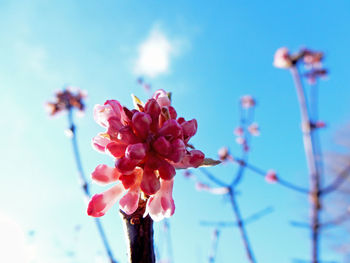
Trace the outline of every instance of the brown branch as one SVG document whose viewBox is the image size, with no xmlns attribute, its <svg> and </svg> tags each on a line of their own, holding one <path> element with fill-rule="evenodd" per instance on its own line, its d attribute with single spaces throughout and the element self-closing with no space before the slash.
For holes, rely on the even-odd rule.
<svg viewBox="0 0 350 263">
<path fill-rule="evenodd" d="M 131 215 L 126 214 L 120 210 L 120 214 L 123 220 L 124 226 L 124 230 L 126 237 L 128 248 L 128 257 L 129 263 L 155 263 L 154 245 L 153 236 L 153 221 L 149 215 L 143 217 L 145 210 L 146 201 L 140 200 L 139 206 L 137 210 Z"/>
</svg>

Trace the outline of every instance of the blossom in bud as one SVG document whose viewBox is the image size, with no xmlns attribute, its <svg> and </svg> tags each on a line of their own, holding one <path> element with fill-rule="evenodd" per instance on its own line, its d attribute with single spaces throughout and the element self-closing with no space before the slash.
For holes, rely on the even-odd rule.
<svg viewBox="0 0 350 263">
<path fill-rule="evenodd" d="M 315 51 L 307 49 L 303 49 L 305 50 L 302 50 L 303 57 L 303 61 L 306 67 L 320 68 L 322 65 L 322 61 L 324 56 L 323 52 Z"/>
<path fill-rule="evenodd" d="M 318 79 L 320 78 L 325 79 L 327 77 L 328 73 L 329 72 L 325 69 L 322 69 L 314 68 L 304 74 L 307 80 L 310 85 L 314 85 L 316 84 Z"/>
<path fill-rule="evenodd" d="M 273 65 L 278 68 L 289 68 L 291 67 L 293 63 L 292 62 L 291 55 L 290 57 L 289 50 L 285 47 L 281 47 L 283 48 L 279 48 L 275 53 L 274 58 Z"/>
<path fill-rule="evenodd" d="M 252 123 L 252 124 L 248 126 L 248 130 L 250 134 L 254 136 L 258 136 L 260 135 L 260 131 L 259 127 L 257 123 Z"/>
<path fill-rule="evenodd" d="M 170 106 L 171 104 L 171 102 L 167 92 L 161 89 L 159 90 L 158 90 L 154 93 L 153 98 L 157 101 L 160 106 L 161 107 L 166 106 Z"/>
<path fill-rule="evenodd" d="M 228 147 L 223 147 L 219 149 L 218 152 L 219 159 L 222 161 L 226 161 L 232 159 L 233 159 L 229 152 L 229 151 Z"/>
<path fill-rule="evenodd" d="M 46 103 L 45 107 L 49 114 L 52 116 L 56 115 L 61 112 L 70 110 L 74 108 L 78 109 L 80 113 L 84 112 L 85 108 L 84 99 L 87 97 L 86 92 L 80 90 L 76 88 L 70 87 L 68 87 L 61 91 L 56 92 L 54 102 L 50 102 Z"/>
<path fill-rule="evenodd" d="M 266 182 L 270 183 L 274 184 L 272 183 L 276 183 L 278 182 L 278 178 L 276 172 L 274 170 L 270 170 L 266 173 L 265 178 Z"/>
<path fill-rule="evenodd" d="M 242 137 L 237 137 L 236 139 L 236 143 L 241 145 L 246 144 L 246 140 Z"/>
<path fill-rule="evenodd" d="M 237 136 L 243 136 L 244 132 L 243 128 L 242 127 L 238 127 L 234 129 L 234 134 Z"/>
<path fill-rule="evenodd" d="M 246 109 L 254 107 L 256 104 L 255 99 L 250 95 L 245 95 L 243 96 L 242 96 L 240 100 L 242 108 Z"/>
<path fill-rule="evenodd" d="M 325 122 L 323 121 L 318 121 L 314 123 L 315 127 L 318 128 L 325 128 L 327 126 Z"/>
<path fill-rule="evenodd" d="M 120 199 L 119 204 L 121 209 L 126 213 L 130 214 L 136 210 L 140 194 L 143 193 L 148 200 L 147 204 L 149 213 L 153 218 L 162 218 L 172 215 L 174 211 L 174 202 L 171 195 L 174 177 L 176 173 L 176 168 L 182 168 L 197 167 L 203 163 L 204 155 L 201 151 L 192 149 L 188 142 L 195 134 L 197 130 L 197 123 L 195 119 L 188 121 L 181 117 L 177 118 L 177 112 L 170 104 L 170 100 L 166 91 L 158 90 L 144 105 L 135 95 L 133 97 L 136 109 L 130 110 L 114 100 L 109 100 L 103 105 L 96 105 L 94 111 L 94 117 L 96 122 L 107 130 L 92 139 L 92 144 L 96 150 L 110 154 L 115 160 L 115 168 L 99 165 L 92 174 L 93 181 L 104 184 L 113 182 L 117 184 L 109 190 L 92 198 L 89 205 L 88 214 L 94 216 L 101 216 L 115 203 Z"/>
</svg>

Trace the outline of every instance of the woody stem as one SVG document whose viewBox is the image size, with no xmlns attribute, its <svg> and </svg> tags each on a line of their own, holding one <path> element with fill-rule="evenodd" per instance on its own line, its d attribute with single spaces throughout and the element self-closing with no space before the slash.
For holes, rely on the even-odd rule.
<svg viewBox="0 0 350 263">
<path fill-rule="evenodd" d="M 128 250 L 128 263 L 155 263 L 154 243 L 153 236 L 153 221 L 149 215 L 143 217 L 145 210 L 146 201 L 140 200 L 139 207 L 133 214 L 129 215 L 120 210 L 120 214 L 123 220 L 124 230 L 126 237 L 127 246 Z"/>
</svg>

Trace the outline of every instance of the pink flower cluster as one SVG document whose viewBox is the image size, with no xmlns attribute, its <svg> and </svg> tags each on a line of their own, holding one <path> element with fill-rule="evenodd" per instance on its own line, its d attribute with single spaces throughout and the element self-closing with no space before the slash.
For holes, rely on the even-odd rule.
<svg viewBox="0 0 350 263">
<path fill-rule="evenodd" d="M 144 105 L 138 100 L 136 104 L 138 109 L 130 110 L 115 100 L 107 100 L 104 105 L 96 105 L 94 109 L 94 118 L 97 123 L 106 128 L 106 132 L 98 134 L 92 141 L 93 147 L 100 152 L 107 153 L 115 158 L 115 167 L 109 167 L 105 165 L 99 165 L 92 174 L 92 179 L 97 182 L 106 184 L 116 182 L 114 186 L 108 190 L 92 197 L 87 211 L 90 216 L 98 217 L 104 215 L 106 211 L 120 199 L 119 204 L 121 210 L 128 214 L 134 213 L 138 207 L 141 191 L 144 199 L 147 199 L 145 215 L 149 214 L 153 220 L 158 221 L 173 214 L 175 209 L 174 202 L 172 196 L 174 177 L 176 173 L 175 168 L 181 168 L 198 167 L 204 161 L 204 154 L 198 150 L 187 150 L 190 138 L 197 132 L 197 121 L 194 119 L 187 121 L 183 117 L 178 118 L 176 111 L 172 106 L 167 93 L 163 90 L 159 90 Z"/>
</svg>

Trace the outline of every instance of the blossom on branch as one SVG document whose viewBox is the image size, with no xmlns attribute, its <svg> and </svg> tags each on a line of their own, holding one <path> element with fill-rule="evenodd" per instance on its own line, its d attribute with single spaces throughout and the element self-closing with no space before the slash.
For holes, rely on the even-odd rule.
<svg viewBox="0 0 350 263">
<path fill-rule="evenodd" d="M 83 101 L 86 96 L 87 96 L 85 92 L 78 89 L 75 89 L 71 87 L 68 87 L 61 91 L 56 92 L 55 97 L 55 101 L 53 102 L 48 102 L 46 105 L 48 111 L 51 116 L 53 116 L 63 111 L 68 110 L 75 108 L 82 112 L 85 110 L 85 105 Z"/>
<path fill-rule="evenodd" d="M 247 109 L 254 107 L 256 103 L 254 98 L 250 95 L 245 95 L 243 96 L 242 96 L 240 100 L 242 108 Z"/>
<path fill-rule="evenodd" d="M 286 47 L 282 47 L 277 50 L 274 56 L 274 58 L 273 65 L 278 68 L 290 68 L 293 64 L 292 59 L 289 53 L 289 51 Z"/>
<path fill-rule="evenodd" d="M 135 212 L 138 206 L 140 196 L 147 202 L 145 216 L 148 212 L 153 220 L 159 221 L 165 217 L 169 217 L 174 213 L 175 207 L 172 197 L 173 180 L 176 173 L 175 169 L 182 168 L 197 167 L 204 163 L 205 157 L 201 151 L 194 149 L 187 143 L 196 134 L 198 122 L 194 119 L 187 121 L 181 117 L 177 118 L 177 112 L 171 105 L 169 94 L 162 90 L 158 90 L 144 105 L 137 97 L 133 96 L 136 109 L 130 110 L 115 100 L 107 100 L 104 105 L 96 105 L 94 109 L 94 120 L 107 130 L 92 139 L 92 145 L 97 151 L 111 155 L 115 160 L 115 167 L 108 167 L 104 165 L 99 165 L 92 174 L 92 179 L 100 183 L 117 183 L 112 188 L 101 194 L 94 195 L 89 204 L 88 215 L 96 217 L 101 216 L 121 198 L 119 202 L 120 209 L 127 214 L 131 214 Z"/>
<path fill-rule="evenodd" d="M 265 178 L 266 182 L 271 183 L 271 184 L 276 183 L 278 182 L 278 178 L 276 172 L 274 170 L 270 170 L 266 173 Z"/>
</svg>

